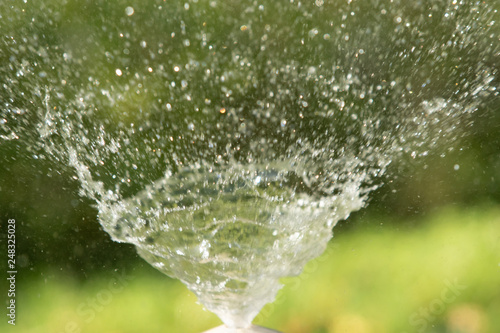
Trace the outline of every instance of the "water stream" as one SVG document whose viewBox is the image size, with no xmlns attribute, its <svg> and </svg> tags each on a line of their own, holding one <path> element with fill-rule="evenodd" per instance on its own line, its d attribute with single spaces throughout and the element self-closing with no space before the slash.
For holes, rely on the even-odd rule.
<svg viewBox="0 0 500 333">
<path fill-rule="evenodd" d="M 312 1 L 129 1 L 45 1 L 0 4 L 1 25 L 0 60 L 1 93 L 0 122 L 0 146 L 17 145 L 30 151 L 35 158 L 48 158 L 74 169 L 74 177 L 81 183 L 82 195 L 95 199 L 101 224 L 114 240 L 134 244 L 142 257 L 160 271 L 185 283 L 207 309 L 216 313 L 228 327 L 247 327 L 265 303 L 272 302 L 280 287 L 279 278 L 299 274 L 306 262 L 322 253 L 331 237 L 334 224 L 366 205 L 368 194 L 382 184 L 382 178 L 392 161 L 406 155 L 415 159 L 443 149 L 462 136 L 485 100 L 497 95 L 499 46 L 498 5 L 497 1 Z"/>
</svg>

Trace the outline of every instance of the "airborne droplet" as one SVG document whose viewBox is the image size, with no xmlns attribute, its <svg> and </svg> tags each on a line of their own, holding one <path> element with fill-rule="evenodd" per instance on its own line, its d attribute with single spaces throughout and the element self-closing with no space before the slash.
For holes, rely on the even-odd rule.
<svg viewBox="0 0 500 333">
<path fill-rule="evenodd" d="M 130 6 L 129 6 L 125 8 L 125 12 L 127 16 L 132 16 L 134 13 L 134 8 Z"/>
</svg>

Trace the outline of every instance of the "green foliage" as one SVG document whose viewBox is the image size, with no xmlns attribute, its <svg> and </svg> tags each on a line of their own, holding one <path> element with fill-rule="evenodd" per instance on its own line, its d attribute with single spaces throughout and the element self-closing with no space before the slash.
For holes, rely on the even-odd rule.
<svg viewBox="0 0 500 333">
<path fill-rule="evenodd" d="M 275 302 L 266 306 L 256 320 L 257 324 L 272 327 L 287 333 L 337 333 L 346 331 L 354 333 L 386 332 L 493 333 L 500 329 L 500 321 L 497 315 L 500 311 L 498 282 L 500 278 L 500 208 L 496 206 L 484 206 L 469 210 L 447 209 L 419 221 L 419 227 L 407 226 L 399 230 L 379 226 L 384 220 L 372 220 L 369 227 L 354 233 L 338 233 L 323 256 L 309 263 L 299 277 L 285 279 L 285 285 Z M 216 326 L 219 322 L 215 315 L 202 310 L 195 297 L 183 285 L 145 267 L 137 270 L 97 276 L 82 284 L 61 276 L 43 281 L 25 281 L 19 285 L 19 323 L 16 332 L 44 333 L 49 332 L 118 332 L 125 333 L 148 332 L 195 333 Z"/>
</svg>

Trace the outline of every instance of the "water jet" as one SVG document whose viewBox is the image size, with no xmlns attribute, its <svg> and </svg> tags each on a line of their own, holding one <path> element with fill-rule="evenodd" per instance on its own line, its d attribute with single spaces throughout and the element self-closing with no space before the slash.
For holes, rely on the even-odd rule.
<svg viewBox="0 0 500 333">
<path fill-rule="evenodd" d="M 279 278 L 299 274 L 305 263 L 323 253 L 335 224 L 366 205 L 369 193 L 380 186 L 391 162 L 404 156 L 423 157 L 462 136 L 472 114 L 479 112 L 482 102 L 497 91 L 493 81 L 499 76 L 493 60 L 498 54 L 497 9 L 493 3 L 466 4 L 449 1 L 428 6 L 400 1 L 320 1 L 305 3 L 295 1 L 260 4 L 253 2 L 190 1 L 165 4 L 161 1 L 151 0 L 123 7 L 96 0 L 93 8 L 81 7 L 93 20 L 85 21 L 68 12 L 64 15 L 49 1 L 3 7 L 1 13 L 14 23 L 3 32 L 1 73 L 5 88 L 2 94 L 0 145 L 18 143 L 37 154 L 71 167 L 84 195 L 96 201 L 101 225 L 114 241 L 134 244 L 139 254 L 158 270 L 185 283 L 207 309 L 217 314 L 226 326 L 234 330 L 249 326 L 264 304 L 272 301 L 280 287 Z M 91 32 L 82 40 L 77 33 L 80 29 Z"/>
</svg>

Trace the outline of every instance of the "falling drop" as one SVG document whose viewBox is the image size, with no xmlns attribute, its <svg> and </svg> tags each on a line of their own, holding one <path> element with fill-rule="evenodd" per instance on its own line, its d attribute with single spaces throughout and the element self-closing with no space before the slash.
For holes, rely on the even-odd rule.
<svg viewBox="0 0 500 333">
<path fill-rule="evenodd" d="M 125 8 L 125 12 L 127 16 L 132 16 L 134 13 L 134 8 L 129 6 Z"/>
</svg>

